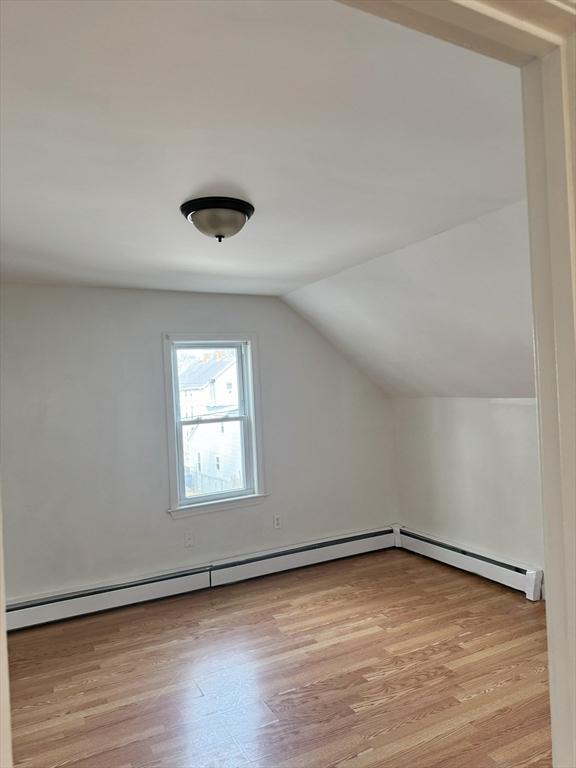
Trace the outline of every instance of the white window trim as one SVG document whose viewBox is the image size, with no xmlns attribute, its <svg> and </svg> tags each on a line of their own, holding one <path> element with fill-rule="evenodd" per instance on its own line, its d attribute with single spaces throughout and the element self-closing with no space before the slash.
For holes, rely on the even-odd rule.
<svg viewBox="0 0 576 768">
<path fill-rule="evenodd" d="M 168 443 L 169 497 L 168 512 L 174 519 L 212 512 L 250 506 L 261 502 L 267 495 L 264 490 L 264 470 L 262 456 L 262 440 L 260 423 L 260 395 L 257 341 L 255 336 L 226 333 L 210 334 L 172 333 L 163 333 L 163 339 Z M 174 343 L 186 343 L 195 344 L 206 342 L 207 345 L 220 343 L 247 344 L 244 354 L 244 389 L 247 400 L 246 409 L 251 415 L 250 419 L 252 456 L 251 463 L 254 475 L 251 488 L 244 492 L 233 491 L 228 494 L 197 502 L 185 503 L 181 500 L 179 490 L 178 466 L 179 458 L 176 419 L 176 394 L 174 390 L 173 363 L 173 355 Z"/>
</svg>

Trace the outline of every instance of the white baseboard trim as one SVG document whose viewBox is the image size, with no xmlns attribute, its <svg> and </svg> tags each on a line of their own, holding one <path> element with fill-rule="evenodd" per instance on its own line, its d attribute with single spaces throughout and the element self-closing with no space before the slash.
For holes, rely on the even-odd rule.
<svg viewBox="0 0 576 768">
<path fill-rule="evenodd" d="M 332 539 L 313 542 L 294 547 L 258 553 L 235 559 L 218 561 L 190 571 L 165 574 L 138 581 L 40 598 L 31 601 L 9 603 L 7 609 L 7 629 L 13 630 L 73 617 L 233 582 L 386 548 L 394 547 L 394 535 L 391 527 L 374 531 L 367 531 Z"/>
<path fill-rule="evenodd" d="M 209 571 L 205 571 L 189 572 L 178 575 L 156 578 L 144 581 L 118 585 L 97 590 L 58 596 L 37 601 L 31 601 L 23 603 L 9 604 L 7 608 L 7 630 L 13 630 L 101 611 L 210 587 Z"/>
<path fill-rule="evenodd" d="M 24 602 L 9 603 L 7 610 L 7 629 L 13 630 L 202 589 L 228 584 L 274 573 L 388 548 L 399 547 L 475 574 L 523 592 L 529 600 L 539 600 L 542 596 L 542 571 L 515 563 L 505 563 L 479 553 L 466 550 L 452 543 L 442 541 L 398 525 L 383 529 L 363 532 L 334 539 L 318 541 L 294 547 L 258 553 L 240 558 L 217 561 L 189 571 L 165 574 L 133 582 L 41 598 Z"/>
<path fill-rule="evenodd" d="M 407 550 L 442 562 L 457 568 L 468 571 L 518 590 L 524 592 L 529 600 L 536 601 L 540 600 L 542 596 L 542 570 L 527 567 L 519 564 L 503 562 L 477 552 L 473 552 L 462 548 L 454 544 L 446 542 L 412 531 L 401 526 L 394 526 L 395 533 L 400 539 L 400 547 Z"/>
<path fill-rule="evenodd" d="M 356 537 L 318 544 L 300 548 L 272 553 L 264 557 L 259 557 L 244 559 L 239 561 L 225 562 L 212 565 L 211 576 L 212 586 L 218 586 L 230 583 L 337 559 L 370 552 L 395 546 L 394 535 L 391 528 L 383 531 L 367 535 L 361 534 Z"/>
</svg>

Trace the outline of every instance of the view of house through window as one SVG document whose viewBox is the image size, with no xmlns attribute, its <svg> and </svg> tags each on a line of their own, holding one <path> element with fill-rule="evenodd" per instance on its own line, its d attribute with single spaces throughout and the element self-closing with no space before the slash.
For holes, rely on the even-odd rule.
<svg viewBox="0 0 576 768">
<path fill-rule="evenodd" d="M 246 495 L 254 492 L 254 452 L 252 442 L 252 393 L 247 390 L 249 379 L 249 351 L 247 342 L 206 343 L 172 342 L 172 369 L 178 469 L 178 503 L 185 505 L 223 498 Z"/>
</svg>

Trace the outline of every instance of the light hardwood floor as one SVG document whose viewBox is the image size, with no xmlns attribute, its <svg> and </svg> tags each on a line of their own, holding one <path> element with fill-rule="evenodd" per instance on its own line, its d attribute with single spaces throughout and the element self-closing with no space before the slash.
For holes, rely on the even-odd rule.
<svg viewBox="0 0 576 768">
<path fill-rule="evenodd" d="M 522 768 L 551 766 L 544 604 L 528 602 L 522 594 L 406 552 L 390 550 L 14 633 L 10 637 L 15 755 L 19 768 L 246 768 Z"/>
</svg>

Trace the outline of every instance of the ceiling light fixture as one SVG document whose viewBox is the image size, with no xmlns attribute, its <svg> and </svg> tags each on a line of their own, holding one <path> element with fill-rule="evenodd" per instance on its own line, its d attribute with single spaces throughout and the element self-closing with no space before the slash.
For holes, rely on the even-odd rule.
<svg viewBox="0 0 576 768">
<path fill-rule="evenodd" d="M 231 237 L 239 232 L 254 212 L 254 206 L 247 202 L 239 199 L 226 197 L 214 197 L 195 198 L 180 205 L 180 210 L 187 220 L 194 224 L 200 232 L 210 237 L 214 237 L 220 242 L 225 238 Z"/>
</svg>

